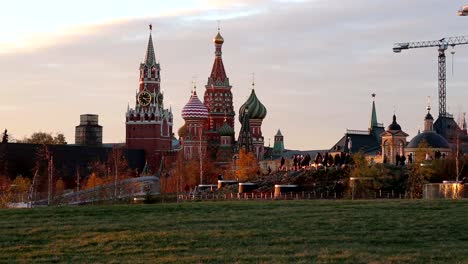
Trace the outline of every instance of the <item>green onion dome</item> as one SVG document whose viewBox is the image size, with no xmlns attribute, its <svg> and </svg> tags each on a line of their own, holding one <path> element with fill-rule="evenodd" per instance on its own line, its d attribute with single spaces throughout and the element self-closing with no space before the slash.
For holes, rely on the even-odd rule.
<svg viewBox="0 0 468 264">
<path fill-rule="evenodd" d="M 263 119 L 265 118 L 267 114 L 267 110 L 264 105 L 260 102 L 255 93 L 256 92 L 253 88 L 251 94 L 246 102 L 240 107 L 239 112 L 239 120 L 241 123 L 243 118 L 246 113 L 247 112 L 249 120 L 250 119 Z M 248 111 L 245 110 L 248 109 Z"/>
<path fill-rule="evenodd" d="M 225 122 L 223 126 L 218 129 L 218 134 L 221 136 L 234 136 L 235 134 L 235 132 L 233 128 L 226 122 Z"/>
<path fill-rule="evenodd" d="M 185 123 L 183 126 L 179 128 L 178 133 L 179 137 L 184 137 L 187 133 L 187 126 Z"/>
</svg>

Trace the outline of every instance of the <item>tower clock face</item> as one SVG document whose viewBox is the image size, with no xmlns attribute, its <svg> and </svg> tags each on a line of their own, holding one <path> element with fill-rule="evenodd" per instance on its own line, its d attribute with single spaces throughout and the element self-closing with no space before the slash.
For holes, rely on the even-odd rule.
<svg viewBox="0 0 468 264">
<path fill-rule="evenodd" d="M 144 92 L 139 93 L 138 97 L 138 101 L 140 105 L 144 106 L 148 106 L 151 102 L 152 97 L 150 93 L 146 91 L 142 91 Z"/>
</svg>

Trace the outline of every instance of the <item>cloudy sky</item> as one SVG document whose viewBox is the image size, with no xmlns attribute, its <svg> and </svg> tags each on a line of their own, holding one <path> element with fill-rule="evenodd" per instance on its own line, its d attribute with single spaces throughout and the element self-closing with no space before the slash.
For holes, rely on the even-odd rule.
<svg viewBox="0 0 468 264">
<path fill-rule="evenodd" d="M 212 68 L 214 49 L 211 40 L 216 33 L 217 20 L 221 20 L 221 32 L 225 39 L 223 57 L 227 73 L 233 86 L 235 109 L 239 108 L 249 95 L 252 72 L 256 75 L 256 94 L 269 110 L 262 129 L 267 143 L 280 127 L 284 135 L 286 147 L 294 149 L 329 149 L 349 129 L 368 129 L 371 108 L 371 94 L 375 92 L 379 122 L 389 124 L 394 110 L 402 127 L 412 138 L 422 125 L 427 95 L 433 98 L 433 114 L 437 116 L 437 52 L 436 48 L 411 50 L 396 55 L 391 51 L 394 42 L 440 39 L 444 37 L 467 35 L 468 19 L 456 16 L 457 9 L 468 1 L 452 0 L 162 0 L 117 1 L 105 0 L 98 1 L 19 0 L 3 2 L 0 12 L 0 129 L 7 128 L 15 138 L 21 138 L 35 131 L 63 132 L 71 144 L 74 140 L 74 128 L 79 122 L 79 115 L 85 113 L 99 113 L 105 142 L 125 142 L 125 111 L 129 102 L 133 102 L 138 83 L 138 67 L 144 56 L 148 35 L 148 24 L 152 23 L 157 59 L 162 65 L 162 83 L 166 106 L 172 105 L 175 118 L 174 132 L 183 124 L 179 112 L 190 96 L 192 78 L 196 80 L 201 90 Z M 448 110 L 456 116 L 467 110 L 468 86 L 468 45 L 456 48 L 454 58 L 448 51 Z"/>
</svg>

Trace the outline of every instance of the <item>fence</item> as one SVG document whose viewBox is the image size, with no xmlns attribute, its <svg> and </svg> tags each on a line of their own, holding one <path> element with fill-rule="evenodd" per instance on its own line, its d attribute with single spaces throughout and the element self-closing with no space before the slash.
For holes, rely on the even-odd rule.
<svg viewBox="0 0 468 264">
<path fill-rule="evenodd" d="M 372 196 L 353 196 L 352 194 L 348 194 L 333 192 L 288 192 L 277 195 L 273 192 L 263 192 L 241 193 L 230 193 L 218 194 L 214 192 L 194 194 L 178 194 L 178 201 L 186 202 L 195 201 L 213 201 L 236 200 L 321 200 L 319 199 L 327 200 L 350 199 L 407 199 L 411 197 L 406 193 L 400 193 L 392 191 L 381 191 L 374 192 Z"/>
<path fill-rule="evenodd" d="M 45 193 L 37 194 L 32 205 L 42 205 L 53 204 L 57 205 L 64 204 L 72 205 L 77 204 L 87 204 L 106 201 L 126 199 L 148 195 L 154 195 L 159 194 L 159 178 L 155 176 L 146 176 L 142 177 L 127 179 L 119 181 L 114 184 L 110 184 L 96 187 L 91 189 L 67 193 L 60 195 L 55 195 L 51 201 L 47 200 Z"/>
</svg>

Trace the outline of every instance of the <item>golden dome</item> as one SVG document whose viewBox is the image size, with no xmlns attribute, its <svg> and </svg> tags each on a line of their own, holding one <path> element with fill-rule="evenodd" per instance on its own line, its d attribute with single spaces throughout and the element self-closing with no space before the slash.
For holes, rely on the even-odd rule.
<svg viewBox="0 0 468 264">
<path fill-rule="evenodd" d="M 222 44 L 224 43 L 224 39 L 221 35 L 219 31 L 218 31 L 217 35 L 213 38 L 213 42 L 216 44 Z"/>
</svg>

